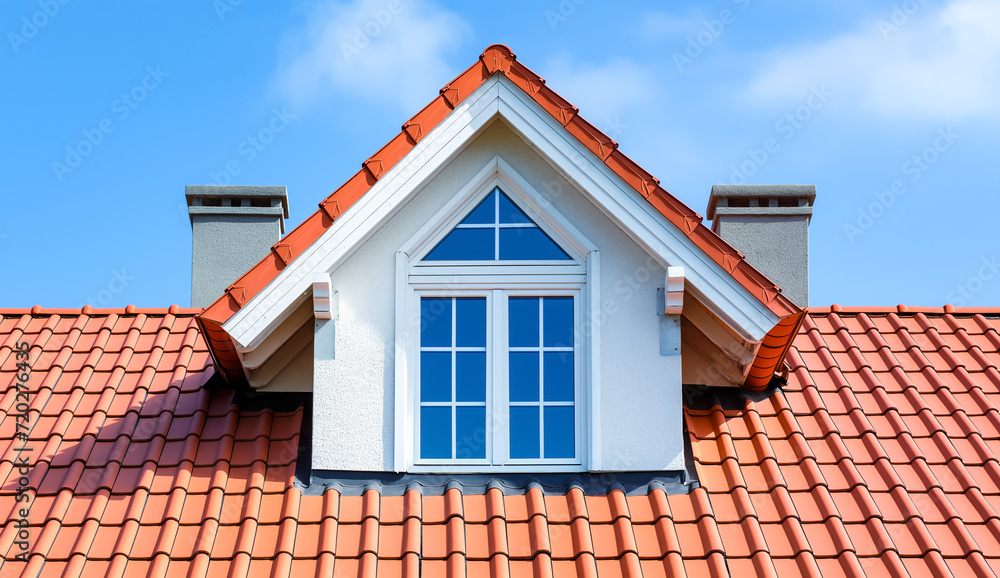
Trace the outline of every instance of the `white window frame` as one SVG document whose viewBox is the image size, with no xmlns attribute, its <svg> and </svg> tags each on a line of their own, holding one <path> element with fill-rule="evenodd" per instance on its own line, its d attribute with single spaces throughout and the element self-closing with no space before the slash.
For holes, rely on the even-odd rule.
<svg viewBox="0 0 1000 578">
<path fill-rule="evenodd" d="M 452 290 L 445 288 L 422 288 L 415 291 L 416 307 L 419 312 L 420 298 L 448 298 L 485 297 L 488 318 L 486 348 L 487 354 L 486 407 L 487 411 L 486 436 L 486 457 L 482 459 L 421 459 L 417 457 L 420 445 L 421 420 L 420 413 L 421 403 L 416 391 L 413 400 L 414 407 L 413 446 L 414 457 L 413 471 L 425 470 L 439 472 L 442 466 L 455 467 L 469 466 L 470 470 L 483 471 L 489 469 L 539 471 L 539 466 L 545 466 L 545 471 L 582 471 L 586 452 L 584 387 L 585 357 L 580 350 L 583 340 L 582 332 L 577 330 L 582 320 L 582 286 L 576 289 L 533 289 Z M 575 457 L 568 458 L 510 459 L 509 454 L 509 413 L 510 403 L 508 395 L 508 341 L 509 318 L 506 310 L 509 297 L 572 297 L 574 304 L 574 389 Z M 414 364 L 415 377 L 420 375 L 420 347 L 418 343 Z M 540 419 L 540 443 L 544 448 L 544 414 Z M 540 401 L 537 406 L 565 404 Z M 452 438 L 452 449 L 454 454 L 456 441 Z M 453 308 L 453 325 L 455 312 Z"/>
<path fill-rule="evenodd" d="M 599 302 L 599 252 L 552 204 L 498 156 L 494 158 L 398 251 L 396 257 L 395 470 L 419 473 L 558 472 L 600 470 L 600 461 Z M 419 400 L 418 396 L 420 309 L 420 297 L 469 297 L 487 295 L 489 313 L 487 419 L 487 460 L 419 461 Z M 576 459 L 508 460 L 506 381 L 507 329 L 506 305 L 508 296 L 574 296 L 574 315 Z M 480 261 L 473 264 L 441 261 L 422 262 L 423 257 L 497 186 L 572 258 L 567 261 Z M 501 426 L 490 428 L 490 422 L 501 418 Z"/>
<path fill-rule="evenodd" d="M 486 390 L 485 405 L 487 413 L 487 424 L 486 457 L 482 459 L 448 459 L 447 463 L 455 465 L 467 465 L 481 468 L 492 463 L 493 434 L 490 430 L 489 424 L 491 419 L 490 410 L 494 405 L 493 401 L 497 387 L 494 382 L 496 365 L 495 356 L 491 355 L 495 341 L 492 330 L 492 321 L 495 317 L 492 291 L 478 290 L 460 292 L 432 290 L 416 291 L 416 309 L 420 312 L 420 298 L 469 298 L 482 297 L 486 299 L 487 328 L 486 341 Z M 413 432 L 414 456 L 420 446 L 421 419 L 420 414 L 421 403 L 418 395 L 414 395 L 414 427 Z M 420 354 L 421 346 L 417 343 L 417 353 L 413 359 L 415 376 L 420 376 Z M 452 307 L 452 341 L 455 339 L 457 308 Z M 418 467 L 440 463 L 440 460 L 417 460 L 414 465 Z M 456 402 L 453 383 L 452 400 L 449 405 L 455 407 L 464 402 Z M 452 453 L 456 454 L 456 440 L 452 437 Z M 455 427 L 456 415 L 452 413 L 452 426 Z M 454 344 L 448 349 L 457 349 Z"/>
</svg>

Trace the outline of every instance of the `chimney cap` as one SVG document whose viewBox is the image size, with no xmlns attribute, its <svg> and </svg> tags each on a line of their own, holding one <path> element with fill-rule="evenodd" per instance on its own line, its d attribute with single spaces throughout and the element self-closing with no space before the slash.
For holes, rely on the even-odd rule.
<svg viewBox="0 0 1000 578">
<path fill-rule="evenodd" d="M 196 198 L 201 199 L 248 198 L 267 199 L 279 199 L 284 219 L 289 218 L 289 207 L 286 186 L 223 185 L 189 185 L 184 187 L 188 207 L 194 206 L 193 200 Z"/>
<path fill-rule="evenodd" d="M 718 202 L 719 198 L 742 197 L 767 198 L 797 198 L 806 200 L 805 207 L 812 207 L 816 194 L 816 186 L 809 184 L 782 184 L 760 185 L 722 185 L 712 185 L 707 214 L 707 218 L 711 221 L 715 219 Z"/>
</svg>

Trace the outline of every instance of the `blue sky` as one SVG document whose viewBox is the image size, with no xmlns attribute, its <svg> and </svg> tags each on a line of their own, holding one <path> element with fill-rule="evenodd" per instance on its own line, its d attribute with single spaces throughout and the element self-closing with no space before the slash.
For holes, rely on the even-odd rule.
<svg viewBox="0 0 1000 578">
<path fill-rule="evenodd" d="M 0 48 L 0 171 L 5 209 L 0 214 L 0 307 L 161 306 L 190 303 L 191 233 L 183 198 L 185 184 L 287 185 L 293 226 L 303 220 L 447 83 L 492 43 L 504 43 L 683 202 L 704 215 L 712 183 L 812 183 L 819 187 L 810 236 L 810 305 L 939 305 L 1000 306 L 1000 181 L 993 172 L 1000 149 L 1000 1 L 809 2 L 736 0 L 668 3 L 583 0 L 489 3 L 400 0 L 335 2 L 165 1 L 134 2 L 39 0 L 2 2 L 0 23 L 6 44 Z M 249 140 L 268 126 L 281 128 L 267 144 Z"/>
</svg>

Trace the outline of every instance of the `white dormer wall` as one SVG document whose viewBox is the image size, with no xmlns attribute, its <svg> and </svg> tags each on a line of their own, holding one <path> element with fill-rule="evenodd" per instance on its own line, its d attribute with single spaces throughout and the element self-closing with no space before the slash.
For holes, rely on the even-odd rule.
<svg viewBox="0 0 1000 578">
<path fill-rule="evenodd" d="M 683 451 L 680 355 L 661 352 L 662 306 L 657 300 L 657 290 L 663 287 L 666 271 L 501 120 L 489 126 L 331 274 L 331 284 L 339 298 L 339 316 L 335 323 L 333 355 L 316 355 L 313 362 L 314 409 L 312 467 L 321 470 L 388 471 L 396 470 L 395 441 L 397 435 L 412 436 L 413 432 L 395 432 L 395 253 L 492 159 L 498 155 L 600 250 L 600 307 L 603 317 L 598 335 L 600 396 L 597 427 L 585 426 L 599 448 L 600 464 L 588 464 L 588 468 L 611 471 L 683 469 Z"/>
</svg>

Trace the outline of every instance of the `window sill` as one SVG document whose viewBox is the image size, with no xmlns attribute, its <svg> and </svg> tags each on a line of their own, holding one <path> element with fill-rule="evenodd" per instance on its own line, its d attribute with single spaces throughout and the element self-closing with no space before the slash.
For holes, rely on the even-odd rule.
<svg viewBox="0 0 1000 578">
<path fill-rule="evenodd" d="M 407 473 L 447 475 L 454 474 L 516 473 L 531 473 L 535 474 L 552 473 L 571 473 L 588 472 L 587 468 L 580 464 L 535 463 L 535 464 L 492 465 L 484 464 L 426 464 L 414 465 L 407 469 Z"/>
</svg>

